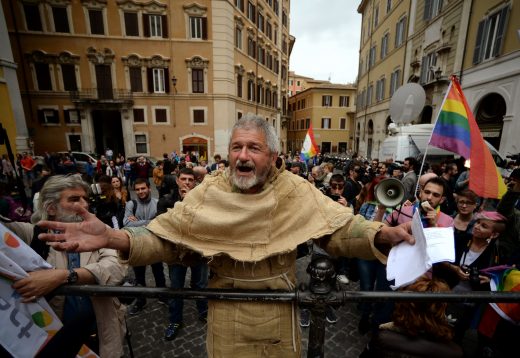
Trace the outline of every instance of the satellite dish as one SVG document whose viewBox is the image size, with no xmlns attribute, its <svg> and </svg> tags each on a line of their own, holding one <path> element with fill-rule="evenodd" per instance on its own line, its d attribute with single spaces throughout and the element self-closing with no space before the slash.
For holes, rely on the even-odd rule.
<svg viewBox="0 0 520 358">
<path fill-rule="evenodd" d="M 424 89 L 418 83 L 409 83 L 400 87 L 393 95 L 390 104 L 389 112 L 393 122 L 399 125 L 403 125 L 408 124 L 414 120 L 421 112 L 425 104 L 426 97 Z"/>
</svg>

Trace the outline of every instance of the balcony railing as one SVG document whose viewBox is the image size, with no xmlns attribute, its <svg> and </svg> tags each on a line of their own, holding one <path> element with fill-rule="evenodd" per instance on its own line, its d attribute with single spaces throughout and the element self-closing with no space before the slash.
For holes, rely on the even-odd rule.
<svg viewBox="0 0 520 358">
<path fill-rule="evenodd" d="M 133 94 L 130 90 L 124 89 L 100 88 L 85 88 L 77 91 L 71 91 L 70 94 L 72 102 L 79 103 L 90 103 L 94 104 L 99 103 L 105 103 L 133 105 Z"/>
</svg>

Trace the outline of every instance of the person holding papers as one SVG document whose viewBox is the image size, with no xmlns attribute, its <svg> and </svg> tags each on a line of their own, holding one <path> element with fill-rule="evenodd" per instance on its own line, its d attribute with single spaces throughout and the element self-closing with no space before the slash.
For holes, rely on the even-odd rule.
<svg viewBox="0 0 520 358">
<path fill-rule="evenodd" d="M 382 221 L 385 225 L 394 227 L 406 222 L 410 222 L 416 212 L 419 212 L 423 228 L 436 227 L 453 227 L 453 218 L 445 214 L 440 211 L 440 205 L 445 199 L 445 194 L 446 190 L 444 180 L 436 176 L 425 181 L 424 185 L 421 185 L 421 189 L 416 202 L 409 205 L 403 205 L 398 209 L 395 210 Z M 376 303 L 374 306 L 374 314 L 372 320 L 372 326 L 377 328 L 379 324 L 390 321 L 393 308 L 393 303 L 384 302 L 386 303 Z M 424 174 L 419 180 L 420 182 L 426 178 Z"/>
</svg>

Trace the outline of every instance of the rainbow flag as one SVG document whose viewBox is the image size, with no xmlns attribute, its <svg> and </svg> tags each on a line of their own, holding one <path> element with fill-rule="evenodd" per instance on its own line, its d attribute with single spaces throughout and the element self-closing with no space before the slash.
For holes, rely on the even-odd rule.
<svg viewBox="0 0 520 358">
<path fill-rule="evenodd" d="M 301 160 L 306 162 L 309 159 L 315 156 L 319 153 L 319 149 L 315 141 L 312 125 L 312 123 L 311 123 L 306 135 L 300 155 Z"/>
<path fill-rule="evenodd" d="M 482 198 L 495 198 L 499 199 L 507 190 L 506 186 L 486 144 L 483 139 L 480 130 L 470 109 L 458 81 L 456 77 L 452 76 L 450 85 L 435 124 L 429 144 L 458 154 L 467 159 L 471 159 L 471 167 L 469 179 L 469 188 Z"/>
</svg>

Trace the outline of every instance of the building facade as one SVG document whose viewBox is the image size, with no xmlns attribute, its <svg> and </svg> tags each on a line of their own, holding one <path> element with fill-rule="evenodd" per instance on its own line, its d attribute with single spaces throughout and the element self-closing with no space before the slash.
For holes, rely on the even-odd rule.
<svg viewBox="0 0 520 358">
<path fill-rule="evenodd" d="M 404 76 L 406 50 L 407 46 L 407 32 L 410 26 L 410 0 L 392 1 L 388 0 L 363 0 L 358 8 L 358 12 L 362 14 L 362 24 L 360 44 L 360 57 L 357 88 L 357 94 L 354 149 L 362 156 L 377 158 L 381 144 L 387 135 L 387 127 L 391 123 L 389 113 L 390 100 L 393 94 L 406 80 Z"/>
<path fill-rule="evenodd" d="M 463 90 L 484 138 L 498 149 L 504 155 L 520 153 L 520 144 L 518 140 L 520 133 L 520 68 L 520 1 L 501 1 L 495 0 L 485 2 L 473 1 L 471 5 L 471 13 L 467 33 L 466 48 L 461 76 Z"/>
<path fill-rule="evenodd" d="M 356 149 L 365 157 L 378 157 L 380 143 L 386 138 L 388 125 L 393 121 L 388 114 L 391 95 L 403 84 L 411 82 L 419 83 L 425 90 L 426 102 L 422 112 L 412 123 L 433 123 L 446 93 L 451 75 L 458 75 L 464 91 L 484 138 L 492 144 L 504 155 L 520 151 L 515 139 L 520 132 L 519 105 L 514 99 L 519 97 L 520 51 L 520 38 L 518 34 L 520 12 L 514 5 L 515 1 L 497 1 L 486 2 L 471 0 L 363 0 L 357 10 L 363 15 L 360 51 L 360 67 L 358 79 L 358 98 L 356 116 Z"/>
<path fill-rule="evenodd" d="M 16 71 L 17 71 L 17 64 L 15 63 L 7 30 L 3 8 L 0 8 L 0 42 L 3 46 L 0 46 L 0 107 L 2 110 L 0 121 L 8 138 L 11 148 L 14 153 L 20 153 L 26 151 L 30 151 L 31 145 L 25 120 Z M 2 145 L 0 145 L 0 154 L 6 154 L 5 138 L 1 138 Z"/>
<path fill-rule="evenodd" d="M 356 87 L 350 85 L 328 84 L 317 84 L 294 95 L 289 98 L 289 110 L 290 118 L 287 128 L 287 149 L 293 153 L 301 150 L 307 131 L 312 123 L 315 139 L 322 154 L 329 153 L 344 153 L 352 149 L 354 141 L 354 128 Z"/>
<path fill-rule="evenodd" d="M 290 1 L 274 0 L 199 0 L 195 1 L 91 0 L 74 1 L 70 0 L 2 0 L 15 60 L 19 64 L 18 73 L 29 136 L 34 140 L 35 152 L 67 150 L 103 152 L 107 148 L 127 156 L 141 154 L 160 156 L 163 152 L 180 151 L 195 151 L 207 158 L 218 152 L 225 156 L 231 127 L 244 113 L 253 112 L 272 122 L 280 134 L 284 110 L 287 105 L 287 72 L 291 39 L 289 32 Z"/>
</svg>

